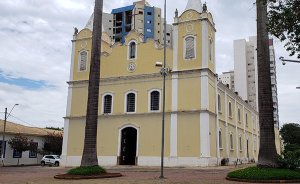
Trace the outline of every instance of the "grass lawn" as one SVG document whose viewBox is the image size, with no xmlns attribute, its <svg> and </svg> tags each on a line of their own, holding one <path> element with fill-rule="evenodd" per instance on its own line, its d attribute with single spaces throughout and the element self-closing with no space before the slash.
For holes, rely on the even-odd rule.
<svg viewBox="0 0 300 184">
<path fill-rule="evenodd" d="M 99 166 L 94 166 L 90 167 L 80 167 L 74 168 L 68 171 L 68 174 L 72 175 L 76 175 L 89 176 L 94 175 L 105 174 L 106 172 L 107 171 L 103 168 Z"/>
<path fill-rule="evenodd" d="M 244 179 L 255 180 L 293 180 L 300 179 L 300 169 L 294 170 L 284 169 L 264 168 L 253 167 L 249 167 L 244 169 L 234 171 L 229 173 L 227 176 L 230 178 Z"/>
</svg>

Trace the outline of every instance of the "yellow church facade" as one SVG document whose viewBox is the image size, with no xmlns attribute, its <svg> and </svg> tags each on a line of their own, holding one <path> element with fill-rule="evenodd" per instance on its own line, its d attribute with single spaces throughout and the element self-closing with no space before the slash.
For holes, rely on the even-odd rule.
<svg viewBox="0 0 300 184">
<path fill-rule="evenodd" d="M 166 166 L 212 166 L 220 164 L 222 159 L 228 159 L 230 164 L 239 159 L 246 161 L 257 160 L 259 147 L 259 132 L 258 113 L 235 93 L 217 80 L 215 54 L 215 27 L 212 15 L 201 6 L 201 11 L 194 8 L 187 8 L 180 16 L 176 15 L 174 19 L 172 41 L 172 45 L 167 47 L 167 64 L 169 71 L 166 81 L 165 163 Z M 163 48 L 159 41 L 151 39 L 144 40 L 144 36 L 133 29 L 125 38 L 125 43 L 114 43 L 108 35 L 104 32 L 102 36 L 101 70 L 97 145 L 99 164 L 103 166 L 128 165 L 149 166 L 160 166 L 161 136 L 162 91 L 162 77 L 157 63 L 163 61 Z M 62 166 L 76 166 L 80 165 L 83 149 L 87 100 L 90 59 L 92 40 L 92 30 L 86 28 L 74 35 L 72 52 L 71 73 L 69 83 L 67 113 L 65 119 L 64 135 L 62 157 Z M 279 147 L 279 138 L 276 144 Z M 278 138 L 278 130 L 275 134 Z"/>
</svg>

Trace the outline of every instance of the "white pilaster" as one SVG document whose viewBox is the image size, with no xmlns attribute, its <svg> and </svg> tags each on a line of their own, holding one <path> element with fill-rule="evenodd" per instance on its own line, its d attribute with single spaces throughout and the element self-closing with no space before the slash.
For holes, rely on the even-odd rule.
<svg viewBox="0 0 300 184">
<path fill-rule="evenodd" d="M 200 157 L 210 157 L 211 153 L 210 155 L 210 126 L 209 128 L 210 120 L 210 116 L 208 112 L 209 108 L 209 94 L 208 89 L 209 85 L 208 76 L 208 72 L 202 72 L 201 77 L 201 108 L 202 112 L 200 114 Z"/>
<path fill-rule="evenodd" d="M 225 89 L 225 106 L 224 104 L 225 113 L 226 129 L 226 150 L 227 158 L 229 158 L 230 152 L 228 142 L 228 138 L 229 134 L 228 129 L 228 108 L 227 93 Z"/>
<path fill-rule="evenodd" d="M 244 158 L 247 158 L 247 143 L 246 128 L 246 121 L 245 112 L 245 108 L 243 104 L 243 115 L 244 129 Z"/>
<path fill-rule="evenodd" d="M 172 110 L 171 117 L 170 136 L 170 156 L 173 157 L 177 157 L 177 122 L 178 114 L 177 116 L 178 106 L 178 74 L 172 74 Z M 176 66 L 177 68 L 177 65 Z"/>
<path fill-rule="evenodd" d="M 176 25 L 172 28 L 174 29 L 173 32 L 173 71 L 177 71 L 178 69 L 178 25 Z"/>
<path fill-rule="evenodd" d="M 234 99 L 235 101 L 235 110 L 234 111 L 235 115 L 234 113 L 235 121 L 236 135 L 236 150 L 237 158 L 239 158 L 239 150 L 240 152 L 239 147 L 239 137 L 238 128 L 237 121 L 238 123 L 237 116 L 237 105 L 236 98 Z"/>
<path fill-rule="evenodd" d="M 219 133 L 220 129 L 219 120 L 218 103 L 218 89 L 217 84 L 218 82 L 216 77 L 215 82 L 215 94 L 216 92 L 215 97 L 216 101 L 215 104 L 216 102 L 215 106 L 216 116 L 217 114 L 216 121 L 216 136 L 217 134 L 216 139 L 217 137 L 216 141 L 217 139 L 216 143 L 218 144 L 216 144 L 217 150 L 217 157 L 219 161 L 220 157 L 220 151 L 219 138 L 220 140 Z M 224 134 L 224 132 L 221 133 Z M 222 140 L 222 137 L 221 138 Z"/>
<path fill-rule="evenodd" d="M 203 22 L 202 20 L 202 68 L 208 68 L 208 64 L 209 56 L 208 57 L 209 49 L 209 43 L 208 26 L 208 21 L 204 20 Z"/>
<path fill-rule="evenodd" d="M 71 59 L 70 74 L 69 81 L 72 81 L 73 79 L 74 64 L 75 52 L 75 47 L 76 39 L 76 35 L 73 36 L 72 45 L 72 50 Z"/>
</svg>

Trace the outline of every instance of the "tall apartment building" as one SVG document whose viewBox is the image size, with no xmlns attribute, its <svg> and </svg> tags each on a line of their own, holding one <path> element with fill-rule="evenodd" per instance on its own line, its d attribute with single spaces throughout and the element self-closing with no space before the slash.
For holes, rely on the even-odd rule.
<svg viewBox="0 0 300 184">
<path fill-rule="evenodd" d="M 257 61 L 257 36 L 249 37 L 249 42 L 244 39 L 236 40 L 234 42 L 234 76 L 235 82 L 234 80 L 235 89 L 238 93 L 243 99 L 248 101 L 248 102 L 253 108 L 258 109 L 258 84 Z M 272 89 L 273 100 L 274 110 L 274 116 L 275 126 L 279 127 L 278 103 L 277 92 L 276 66 L 275 59 L 275 52 L 272 38 L 269 43 L 270 47 L 270 65 L 271 69 Z"/>
<path fill-rule="evenodd" d="M 153 39 L 158 42 L 162 44 L 164 43 L 164 19 L 162 18 L 161 9 L 156 7 L 151 6 L 147 1 L 143 0 L 139 1 L 133 3 L 133 5 L 113 9 L 111 13 L 103 13 L 103 30 L 108 33 L 111 39 L 115 42 L 119 42 L 124 43 L 126 35 L 131 31 L 135 30 L 143 35 L 145 40 L 149 39 Z M 167 24 L 167 45 L 171 47 L 172 41 L 172 25 Z M 86 28 L 92 30 L 93 24 L 93 14 L 87 23 Z"/>
<path fill-rule="evenodd" d="M 234 82 L 234 72 L 233 70 L 228 72 L 223 72 L 222 74 L 218 76 L 218 80 L 220 81 L 230 89 L 233 91 L 235 91 Z"/>
</svg>

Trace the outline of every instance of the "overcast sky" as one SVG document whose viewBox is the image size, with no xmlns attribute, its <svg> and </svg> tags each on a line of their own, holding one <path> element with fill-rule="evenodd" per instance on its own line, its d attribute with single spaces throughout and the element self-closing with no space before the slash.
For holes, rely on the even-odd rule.
<svg viewBox="0 0 300 184">
<path fill-rule="evenodd" d="M 93 11 L 94 0 L 0 0 L 0 7 L 0 119 L 3 119 L 5 106 L 10 110 L 15 103 L 21 104 L 13 110 L 9 120 L 27 125 L 43 127 L 48 126 L 63 127 L 63 119 L 65 115 L 67 99 L 67 81 L 69 76 L 71 49 L 71 42 L 74 26 L 83 29 Z M 216 0 L 207 0 L 208 10 L 213 14 L 217 30 L 216 41 L 217 73 L 219 73 L 233 69 L 233 40 L 246 38 L 256 34 L 256 19 L 254 1 L 228 0 L 224 1 Z M 300 64 L 288 64 L 284 67 L 278 60 L 279 56 L 290 58 L 280 42 L 275 40 L 276 48 L 279 108 L 279 116 L 281 124 L 288 122 L 300 122 L 300 103 L 300 90 L 296 90 L 296 86 L 300 86 Z M 181 14 L 185 8 L 187 0 L 175 1 L 168 0 L 168 7 L 167 18 L 169 23 L 173 22 L 174 11 L 177 7 Z M 132 4 L 133 0 L 104 0 L 104 12 L 110 12 L 114 8 Z M 148 0 L 151 5 L 163 8 L 163 0 Z"/>
</svg>

